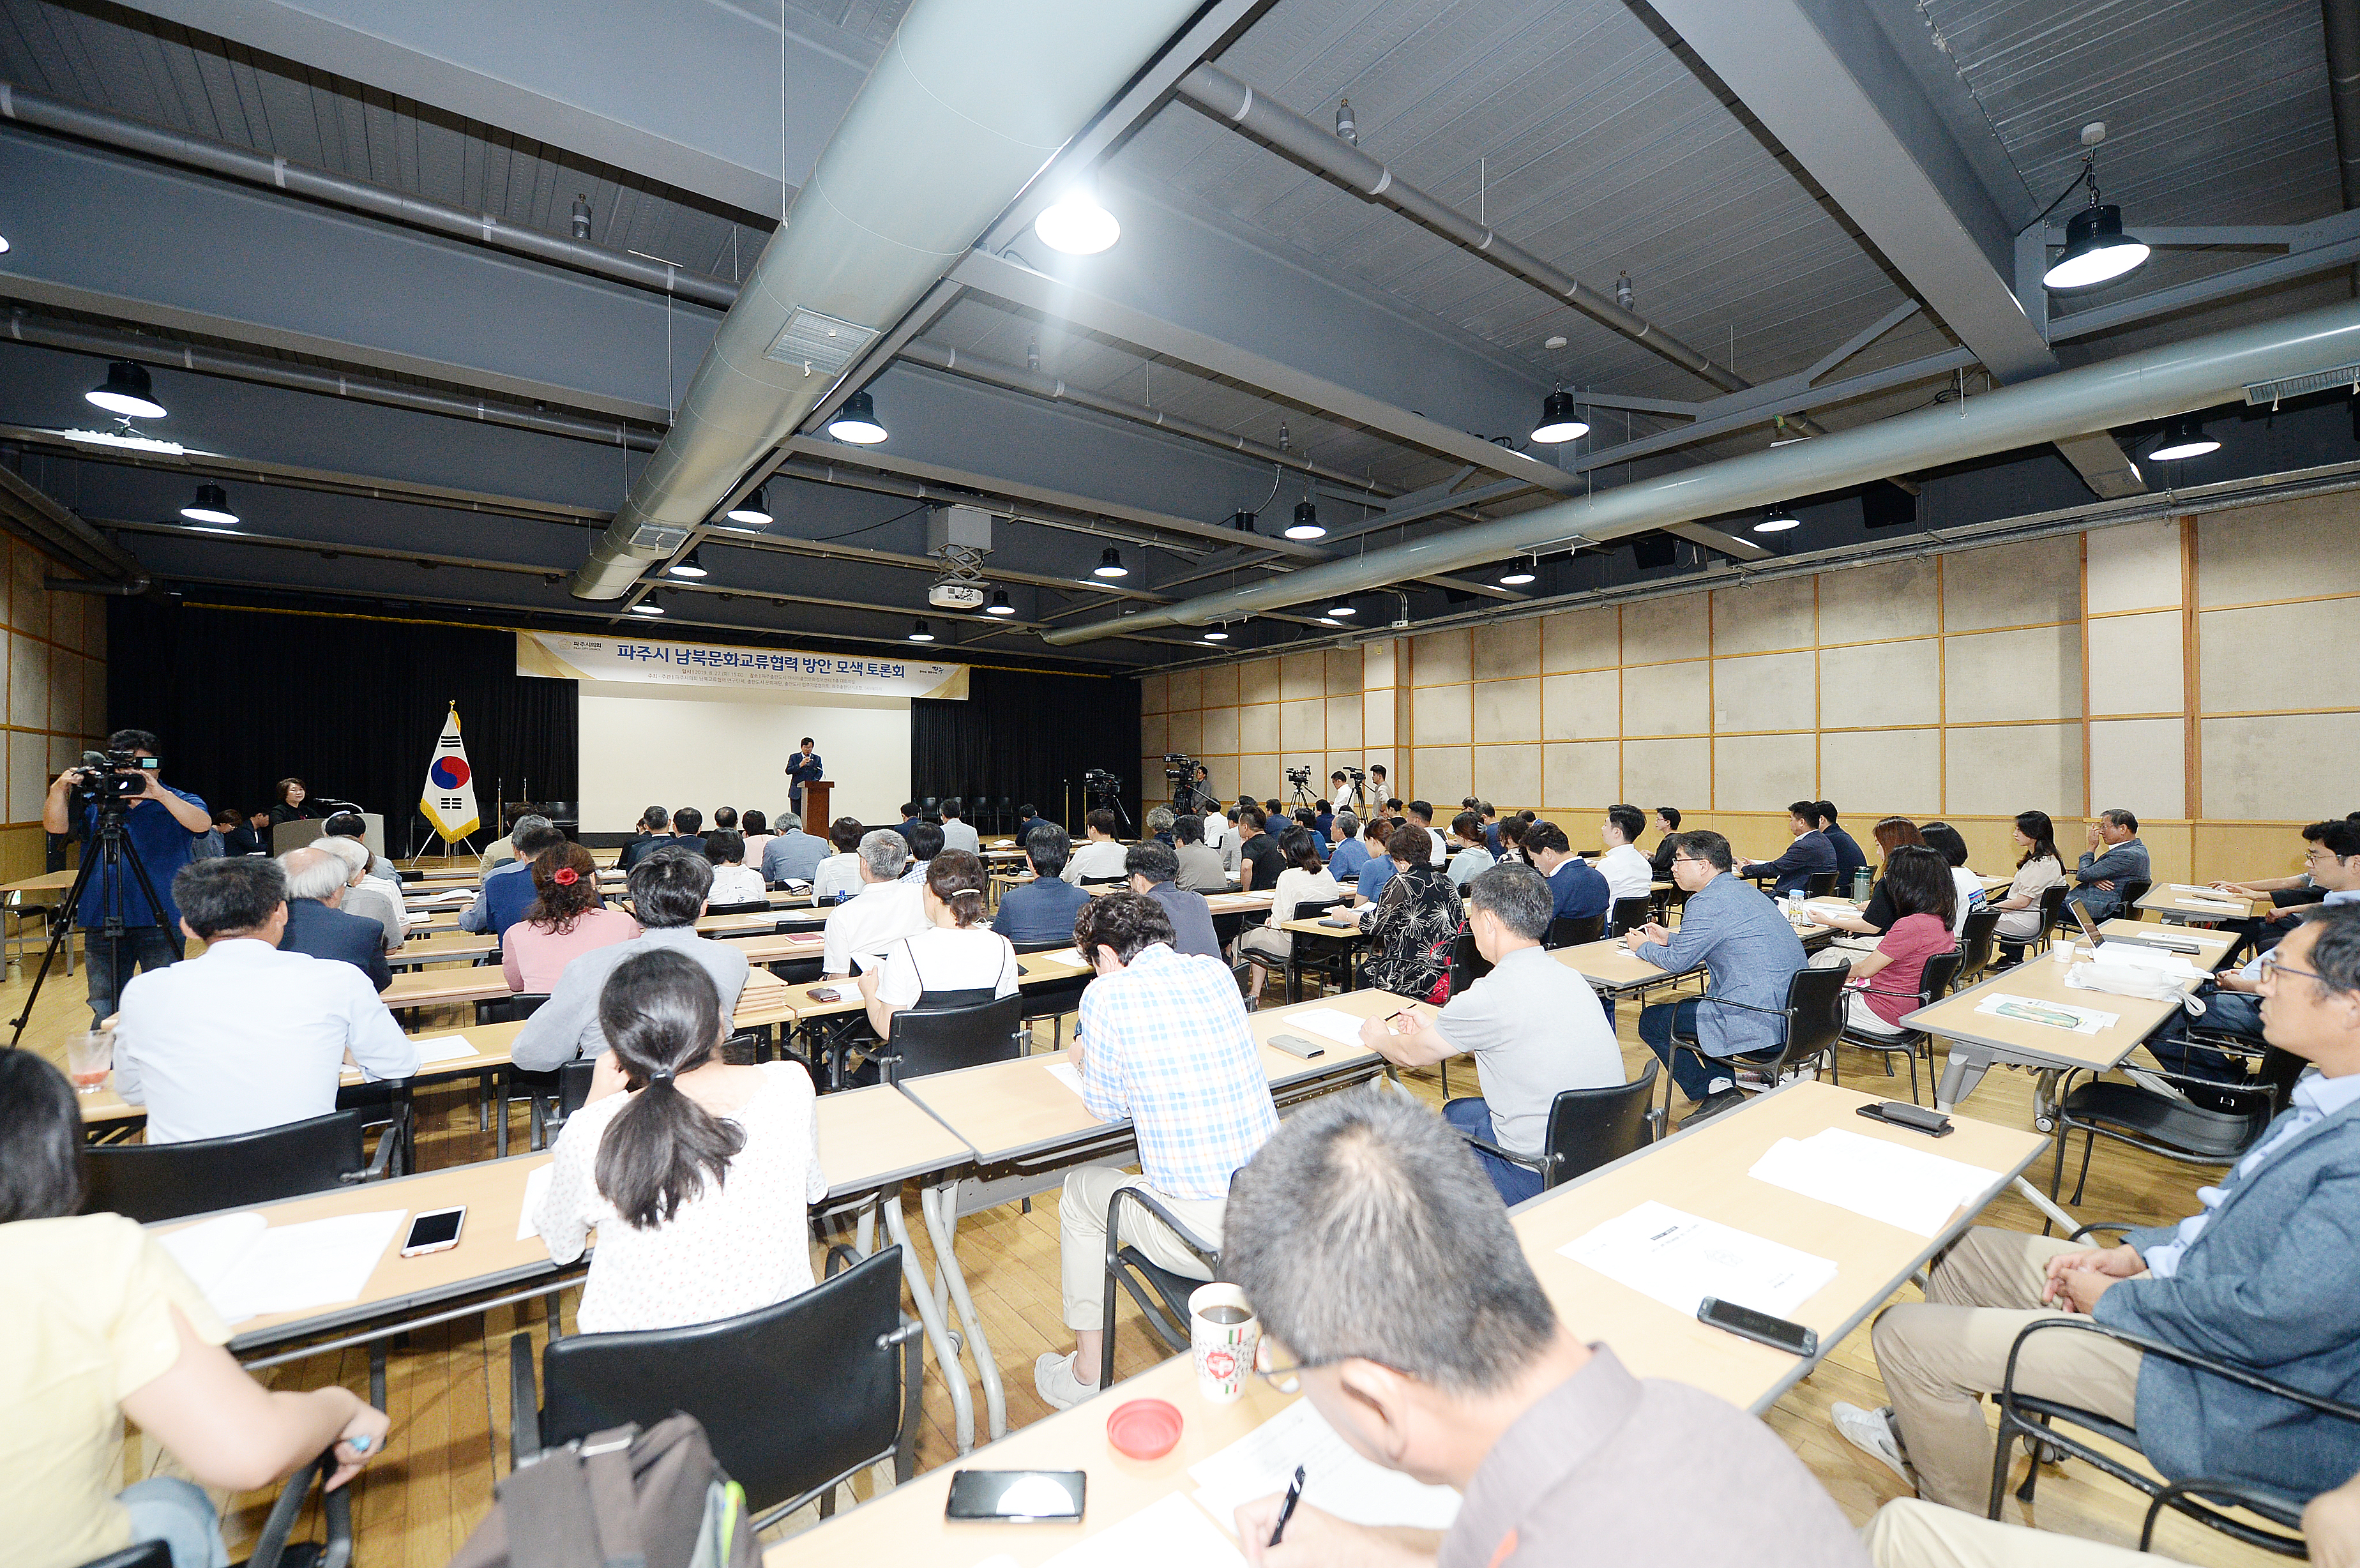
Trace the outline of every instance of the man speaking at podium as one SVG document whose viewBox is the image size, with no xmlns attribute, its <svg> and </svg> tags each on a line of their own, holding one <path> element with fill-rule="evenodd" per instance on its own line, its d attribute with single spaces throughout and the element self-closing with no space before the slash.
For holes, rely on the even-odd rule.
<svg viewBox="0 0 2360 1568">
<path fill-rule="evenodd" d="M 792 810 L 799 815 L 803 815 L 803 784 L 825 778 L 822 759 L 813 749 L 814 742 L 813 737 L 802 737 L 799 751 L 792 757 L 785 771 L 791 779 L 791 802 Z"/>
</svg>

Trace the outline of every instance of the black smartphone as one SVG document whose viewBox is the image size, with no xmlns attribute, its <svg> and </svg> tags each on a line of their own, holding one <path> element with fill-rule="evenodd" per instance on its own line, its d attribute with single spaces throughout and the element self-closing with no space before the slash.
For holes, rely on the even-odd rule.
<svg viewBox="0 0 2360 1568">
<path fill-rule="evenodd" d="M 1778 1350 L 1807 1358 L 1815 1356 L 1819 1345 L 1816 1332 L 1803 1325 L 1746 1307 L 1708 1296 L 1700 1301 L 1697 1315 L 1699 1321 Z"/>
<path fill-rule="evenodd" d="M 945 1512 L 946 1519 L 953 1521 L 1075 1522 L 1083 1517 L 1087 1476 L 1083 1471 L 1011 1470 L 960 1470 L 952 1475 Z"/>
</svg>

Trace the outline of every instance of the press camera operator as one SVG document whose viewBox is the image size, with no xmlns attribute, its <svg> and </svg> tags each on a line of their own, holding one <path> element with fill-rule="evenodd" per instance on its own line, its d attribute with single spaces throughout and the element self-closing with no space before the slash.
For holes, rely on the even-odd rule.
<svg viewBox="0 0 2360 1568">
<path fill-rule="evenodd" d="M 123 818 L 127 848 L 135 850 L 163 907 L 158 919 L 129 866 L 97 868 L 86 884 L 73 918 L 84 939 L 89 1005 L 95 1023 L 114 1014 L 120 987 L 132 973 L 169 966 L 179 955 L 169 938 L 180 920 L 169 891 L 174 875 L 192 859 L 193 845 L 212 826 L 205 800 L 160 783 L 157 737 L 150 732 L 128 728 L 110 735 L 106 746 L 115 768 L 104 770 L 85 765 L 66 770 L 52 782 L 44 803 L 43 826 L 53 834 L 73 832 L 82 840 L 84 856 L 95 855 L 100 810 L 94 789 L 107 786 L 102 773 L 136 774 L 140 789 L 123 792 L 131 802 Z M 120 944 L 120 975 L 115 953 L 101 933 L 117 877 L 123 881 L 120 902 L 125 926 Z M 79 793 L 82 802 L 78 816 L 70 802 Z"/>
</svg>

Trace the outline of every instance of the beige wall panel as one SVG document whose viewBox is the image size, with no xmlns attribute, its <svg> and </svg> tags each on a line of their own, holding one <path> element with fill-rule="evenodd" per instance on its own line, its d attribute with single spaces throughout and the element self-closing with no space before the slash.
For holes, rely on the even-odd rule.
<svg viewBox="0 0 2360 1568">
<path fill-rule="evenodd" d="M 1940 810 L 1941 734 L 1935 728 L 1885 730 L 1873 735 L 1821 735 L 1819 776 L 1821 792 L 1814 798 L 1832 800 L 1839 808 L 1844 825 L 1868 848 L 1868 831 L 1880 816 L 1899 814 L 1921 821 L 1938 815 Z"/>
<path fill-rule="evenodd" d="M 107 653 L 106 621 L 106 600 L 93 599 L 87 607 L 86 613 L 89 617 L 89 627 L 86 638 L 86 649 L 91 655 L 103 660 Z"/>
<path fill-rule="evenodd" d="M 1471 635 L 1471 672 L 1478 681 L 1536 675 L 1540 672 L 1540 620 L 1528 620 L 1475 627 Z"/>
<path fill-rule="evenodd" d="M 1622 750 L 1622 799 L 1655 805 L 1667 802 L 1684 810 L 1705 808 L 1703 797 L 1710 785 L 1710 742 L 1702 738 L 1625 741 Z"/>
<path fill-rule="evenodd" d="M 1543 779 L 1544 748 L 1537 745 L 1479 745 L 1473 748 L 1473 793 L 1480 799 L 1491 801 L 1503 813 L 1524 808 L 1540 809 L 1545 800 Z"/>
<path fill-rule="evenodd" d="M 10 554 L 27 550 L 30 548 L 18 542 L 0 551 L 0 624 L 14 625 L 13 600 L 13 586 L 14 570 L 9 561 Z M 104 627 L 104 614 L 98 619 L 99 626 Z"/>
<path fill-rule="evenodd" d="M 1142 713 L 1161 713 L 1166 710 L 1168 683 L 1164 674 L 1143 676 L 1140 682 Z"/>
<path fill-rule="evenodd" d="M 1470 677 L 1469 635 L 1461 629 L 1433 633 L 1415 638 L 1412 650 L 1411 684 L 1419 687 L 1469 681 Z"/>
<path fill-rule="evenodd" d="M 19 542 L 11 553 L 10 625 L 17 631 L 41 638 L 49 635 L 49 595 L 43 585 L 43 578 L 48 569 L 43 556 Z"/>
<path fill-rule="evenodd" d="M 2176 609 L 2151 614 L 2108 616 L 2088 622 L 2089 650 L 2090 713 L 2095 714 L 2180 713 L 2184 704 L 2184 668 L 2181 639 L 2181 613 Z"/>
<path fill-rule="evenodd" d="M 1817 726 L 1814 653 L 1805 651 L 1736 658 L 1716 658 L 1713 663 L 1712 702 L 1716 732 L 1809 730 Z"/>
<path fill-rule="evenodd" d="M 1360 650 L 1355 648 L 1328 649 L 1325 656 L 1325 690 L 1328 695 L 1348 694 L 1358 696 L 1363 690 L 1362 675 L 1363 660 Z"/>
<path fill-rule="evenodd" d="M 1367 694 L 1362 701 L 1362 744 L 1370 748 L 1389 747 L 1395 742 L 1394 690 L 1388 688 Z"/>
<path fill-rule="evenodd" d="M 1612 606 L 1544 616 L 1541 621 L 1543 670 L 1550 671 L 1609 669 L 1620 663 L 1619 611 Z"/>
<path fill-rule="evenodd" d="M 1851 729 L 1932 723 L 1939 717 L 1939 642 L 1935 637 L 1822 648 L 1819 654 L 1820 726 L 1825 729 Z"/>
<path fill-rule="evenodd" d="M 1720 811 L 1775 811 L 1797 799 L 1818 799 L 1817 736 L 1809 733 L 1719 737 L 1713 746 L 1713 806 Z"/>
<path fill-rule="evenodd" d="M 1939 608 L 1934 562 L 1912 560 L 1819 574 L 1819 637 L 1821 644 L 1865 642 L 1930 635 L 1938 630 Z"/>
<path fill-rule="evenodd" d="M 2307 650 L 2351 649 L 2360 636 L 2360 597 L 2199 613 L 2198 621 L 2200 712 L 2224 713 L 2355 703 L 2347 682 L 2340 692 L 2309 685 L 2301 675 Z"/>
<path fill-rule="evenodd" d="M 1412 741 L 1418 746 L 1469 743 L 1471 739 L 1471 688 L 1463 683 L 1456 685 L 1417 688 L 1414 700 L 1415 729 Z"/>
<path fill-rule="evenodd" d="M 2079 717 L 2081 713 L 2080 634 L 2078 624 L 1946 637 L 1945 660 L 1946 692 L 1944 715 L 1950 723 L 2029 721 Z"/>
<path fill-rule="evenodd" d="M 1240 701 L 1240 670 L 1237 664 L 1225 664 L 1205 668 L 1199 671 L 1201 705 L 1208 709 L 1224 705 L 1234 705 Z"/>
<path fill-rule="evenodd" d="M 77 735 L 81 729 L 82 690 L 85 662 L 75 653 L 51 648 L 50 707 L 48 728 Z"/>
<path fill-rule="evenodd" d="M 1240 758 L 1234 754 L 1215 754 L 1199 757 L 1207 768 L 1207 785 L 1216 800 L 1233 800 L 1240 789 Z"/>
<path fill-rule="evenodd" d="M 1185 670 L 1169 671 L 1166 711 L 1175 713 L 1200 708 L 1203 704 L 1202 692 L 1202 670 Z"/>
<path fill-rule="evenodd" d="M 2351 811 L 2352 780 L 2360 775 L 2360 713 L 2345 713 L 2203 719 L 2201 723 L 2202 803 L 2207 818 L 2310 822 Z"/>
<path fill-rule="evenodd" d="M 1816 640 L 1814 579 L 1806 575 L 1712 593 L 1713 651 L 1716 656 L 1810 648 Z"/>
<path fill-rule="evenodd" d="M 1527 802 L 1535 808 L 1603 807 L 1620 800 L 1621 746 L 1612 740 L 1549 744 L 1544 747 L 1543 801 Z M 1494 804 L 1503 804 L 1496 795 Z"/>
<path fill-rule="evenodd" d="M 1166 725 L 1164 718 L 1161 713 L 1142 713 L 1141 720 L 1141 747 L 1143 753 L 1159 755 L 1166 749 Z"/>
<path fill-rule="evenodd" d="M 2078 814 L 2082 802 L 2081 730 L 2077 724 L 1987 728 L 1950 734 L 1947 754 L 1946 811 L 1998 817 L 2028 809 L 2041 809 L 2060 817 Z"/>
<path fill-rule="evenodd" d="M 1541 738 L 1541 681 L 1536 678 L 1485 680 L 1474 684 L 1474 739 L 1478 744 L 1534 743 Z"/>
<path fill-rule="evenodd" d="M 1284 800 L 1282 762 L 1277 753 L 1247 755 L 1240 759 L 1240 775 L 1235 793 L 1251 793 L 1258 801 L 1277 796 Z"/>
<path fill-rule="evenodd" d="M 1944 630 L 1956 631 L 2077 620 L 2081 617 L 2080 536 L 2068 535 L 1983 550 L 1956 552 L 1941 557 Z"/>
<path fill-rule="evenodd" d="M 1326 702 L 1323 696 L 1309 699 L 1284 701 L 1280 705 L 1280 748 L 1287 753 L 1325 752 L 1327 746 L 1326 724 Z"/>
<path fill-rule="evenodd" d="M 1164 750 L 1196 756 L 1204 750 L 1204 716 L 1201 713 L 1191 712 L 1166 715 Z"/>
<path fill-rule="evenodd" d="M 1404 800 L 1423 799 L 1437 805 L 1437 817 L 1445 820 L 1453 812 L 1445 810 L 1472 791 L 1471 748 L 1464 746 L 1420 746 L 1414 751 L 1411 785 L 1418 793 L 1414 797 L 1404 791 Z"/>
<path fill-rule="evenodd" d="M 1364 645 L 1361 650 L 1363 660 L 1362 679 L 1364 689 L 1372 690 L 1395 685 L 1396 652 L 1394 640 L 1388 639 Z"/>
<path fill-rule="evenodd" d="M 1326 745 L 1332 751 L 1357 752 L 1362 744 L 1362 697 L 1356 693 L 1349 695 L 1331 695 L 1325 700 L 1326 716 Z"/>
<path fill-rule="evenodd" d="M 2176 517 L 2095 529 L 2087 534 L 2088 608 L 2093 615 L 2180 605 L 2182 598 L 2180 522 Z"/>
<path fill-rule="evenodd" d="M 1239 702 L 1248 704 L 1276 702 L 1279 696 L 1279 664 L 1277 659 L 1259 659 L 1238 666 L 1240 684 Z"/>
<path fill-rule="evenodd" d="M 1202 718 L 1202 743 L 1207 753 L 1234 755 L 1241 750 L 1240 710 L 1234 705 L 1205 710 Z"/>
<path fill-rule="evenodd" d="M 2187 822 L 2150 821 L 2142 818 L 2141 838 L 2148 846 L 2153 880 L 2159 884 L 2192 882 L 2192 829 Z"/>
<path fill-rule="evenodd" d="M 2193 827 L 2191 881 L 2256 880 L 2303 874 L 2307 846 L 2295 829 L 2275 824 L 2201 822 Z"/>
<path fill-rule="evenodd" d="M 1239 751 L 1249 754 L 1278 751 L 1280 746 L 1279 704 L 1270 702 L 1247 705 L 1240 709 Z"/>
<path fill-rule="evenodd" d="M 23 635 L 10 636 L 8 723 L 34 729 L 45 729 L 48 724 L 48 694 L 50 650 L 48 645 Z"/>
<path fill-rule="evenodd" d="M 1627 669 L 1622 672 L 1622 733 L 1627 736 L 1702 735 L 1709 729 L 1709 661 L 1699 659 L 1688 662 Z"/>
<path fill-rule="evenodd" d="M 85 683 L 83 732 L 93 736 L 104 736 L 108 731 L 106 700 L 106 670 L 103 659 L 89 666 Z"/>
<path fill-rule="evenodd" d="M 39 735 L 11 731 L 7 735 L 7 819 L 16 824 L 40 822 L 48 783 L 54 776 L 48 771 L 47 740 Z"/>
<path fill-rule="evenodd" d="M 1325 696 L 1325 662 L 1324 652 L 1284 655 L 1281 659 L 1281 696 L 1284 701 Z"/>
<path fill-rule="evenodd" d="M 2208 606 L 2278 600 L 2295 596 L 2360 593 L 2360 558 L 2350 549 L 2355 528 L 2360 528 L 2360 498 L 2345 494 L 2311 497 L 2267 506 L 2209 514 L 2199 518 L 2197 548 L 2198 604 Z"/>
<path fill-rule="evenodd" d="M 1621 720 L 1621 676 L 1617 670 L 1606 670 L 1545 677 L 1542 681 L 1543 738 L 1551 741 L 1618 737 Z"/>
<path fill-rule="evenodd" d="M 1623 605 L 1622 663 L 1629 665 L 1701 658 L 1709 653 L 1709 597 L 1701 593 L 1689 593 Z"/>
<path fill-rule="evenodd" d="M 2126 808 L 2142 819 L 2177 819 L 2186 816 L 2185 784 L 2184 719 L 2177 718 L 2093 721 L 2089 727 L 2090 800 L 2094 808 Z"/>
<path fill-rule="evenodd" d="M 49 774 L 52 779 L 69 768 L 78 765 L 82 746 L 77 737 L 52 735 L 48 738 L 49 759 Z"/>
</svg>

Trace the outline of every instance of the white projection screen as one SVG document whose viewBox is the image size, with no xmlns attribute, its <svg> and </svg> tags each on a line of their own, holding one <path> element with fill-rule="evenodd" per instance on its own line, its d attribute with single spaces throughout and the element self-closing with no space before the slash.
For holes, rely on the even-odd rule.
<svg viewBox="0 0 2360 1568">
<path fill-rule="evenodd" d="M 911 783 L 911 715 L 908 699 L 837 697 L 825 704 L 765 700 L 739 691 L 579 681 L 578 747 L 581 828 L 585 833 L 628 833 L 648 805 L 694 806 L 707 817 L 721 804 L 777 813 L 789 808 L 785 765 L 802 735 L 812 735 L 833 785 L 832 811 L 873 823 L 897 822 Z"/>
</svg>

